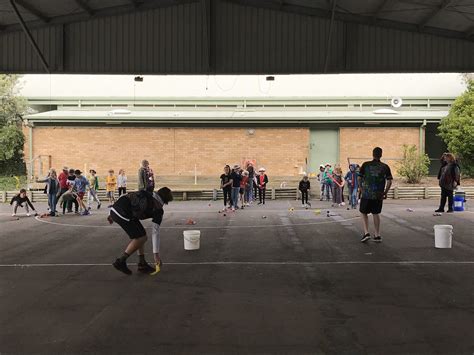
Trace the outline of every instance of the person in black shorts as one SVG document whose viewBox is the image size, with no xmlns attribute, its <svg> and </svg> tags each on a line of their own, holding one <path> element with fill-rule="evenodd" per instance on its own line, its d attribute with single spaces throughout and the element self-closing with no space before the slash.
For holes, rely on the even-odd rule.
<svg viewBox="0 0 474 355">
<path fill-rule="evenodd" d="M 382 150 L 379 146 L 373 149 L 373 160 L 362 164 L 358 178 L 359 180 L 359 192 L 361 195 L 360 210 L 362 217 L 364 232 L 361 242 L 365 242 L 371 239 L 368 226 L 368 213 L 373 215 L 375 231 L 375 235 L 373 239 L 376 242 L 381 242 L 382 238 L 380 235 L 380 215 L 382 208 L 383 200 L 387 198 L 387 194 L 391 186 L 393 178 L 389 166 L 381 162 Z"/>
<path fill-rule="evenodd" d="M 137 251 L 139 256 L 138 271 L 149 274 L 159 272 L 162 265 L 159 249 L 160 244 L 159 227 L 162 221 L 164 212 L 163 206 L 174 200 L 170 188 L 164 187 L 155 192 L 151 193 L 144 190 L 123 195 L 114 203 L 110 210 L 110 214 L 107 219 L 111 225 L 114 222 L 120 225 L 127 234 L 131 240 L 125 250 L 121 257 L 117 258 L 112 265 L 118 270 L 128 275 L 133 273 L 128 267 L 126 261 L 130 255 Z M 156 264 L 155 269 L 146 262 L 144 252 L 144 245 L 147 239 L 146 232 L 140 220 L 152 218 L 152 236 L 153 250 Z"/>
</svg>

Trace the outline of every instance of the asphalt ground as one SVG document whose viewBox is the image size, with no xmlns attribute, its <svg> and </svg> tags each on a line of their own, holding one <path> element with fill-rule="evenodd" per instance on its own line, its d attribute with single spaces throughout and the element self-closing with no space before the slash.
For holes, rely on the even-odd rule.
<svg viewBox="0 0 474 355">
<path fill-rule="evenodd" d="M 133 264 L 134 275 L 125 276 L 110 265 L 122 252 L 129 238 L 116 224 L 109 226 L 106 220 L 107 209 L 93 210 L 90 216 L 69 215 L 58 217 L 36 218 L 19 215 L 19 219 L 11 218 L 9 205 L 0 205 L 0 353 L 159 353 L 212 354 L 235 353 L 338 353 L 356 354 L 415 353 L 473 354 L 474 347 L 474 212 L 464 212 L 434 217 L 437 200 L 401 201 L 385 201 L 382 217 L 383 243 L 359 243 L 362 232 L 358 211 L 332 208 L 325 202 L 313 202 L 313 209 L 304 210 L 294 201 L 268 201 L 265 206 L 256 206 L 225 215 L 217 212 L 223 202 L 176 202 L 166 207 L 162 231 L 163 272 L 156 276 L 137 274 Z M 454 228 L 453 249 L 434 249 L 433 224 L 451 224 Z M 184 251 L 182 234 L 184 229 L 199 229 L 201 233 L 201 250 Z M 194 226 L 185 225 L 188 218 L 197 222 Z M 136 263 L 136 256 L 131 256 L 128 263 Z M 46 206 L 38 204 L 37 209 L 44 212 Z M 151 243 L 147 241 L 147 251 L 151 254 Z"/>
</svg>

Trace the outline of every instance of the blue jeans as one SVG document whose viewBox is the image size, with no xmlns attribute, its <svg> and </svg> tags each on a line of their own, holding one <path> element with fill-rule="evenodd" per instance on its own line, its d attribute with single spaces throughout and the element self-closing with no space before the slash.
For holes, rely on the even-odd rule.
<svg viewBox="0 0 474 355">
<path fill-rule="evenodd" d="M 240 187 L 232 187 L 232 207 L 233 207 L 237 209 L 238 207 L 238 203 L 240 195 L 239 193 L 240 191 Z"/>
<path fill-rule="evenodd" d="M 354 208 L 357 206 L 358 202 L 358 198 L 357 194 L 358 190 L 357 188 L 353 188 L 349 186 L 349 194 L 348 194 L 350 206 Z"/>
<path fill-rule="evenodd" d="M 330 182 L 326 182 L 324 183 L 325 189 L 325 196 L 328 201 L 332 200 L 332 183 Z"/>
<path fill-rule="evenodd" d="M 54 214 L 56 213 L 56 209 L 57 199 L 56 193 L 52 194 L 48 194 L 48 202 L 50 207 L 50 211 L 53 215 Z"/>
</svg>

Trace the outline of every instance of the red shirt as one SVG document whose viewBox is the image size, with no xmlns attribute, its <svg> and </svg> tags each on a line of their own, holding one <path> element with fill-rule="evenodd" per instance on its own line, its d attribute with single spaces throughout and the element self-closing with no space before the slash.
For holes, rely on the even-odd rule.
<svg viewBox="0 0 474 355">
<path fill-rule="evenodd" d="M 240 181 L 240 186 L 241 188 L 245 188 L 247 183 L 249 179 L 249 177 L 247 176 L 243 176 L 241 182 Z"/>
<path fill-rule="evenodd" d="M 67 183 L 68 180 L 67 179 L 68 175 L 63 172 L 58 177 L 60 188 L 63 189 L 67 189 L 69 187 Z"/>
</svg>

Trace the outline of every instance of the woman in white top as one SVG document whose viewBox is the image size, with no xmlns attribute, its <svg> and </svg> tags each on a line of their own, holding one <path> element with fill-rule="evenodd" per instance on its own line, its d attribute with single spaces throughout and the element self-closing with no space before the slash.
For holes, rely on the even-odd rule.
<svg viewBox="0 0 474 355">
<path fill-rule="evenodd" d="M 117 181 L 118 185 L 119 198 L 122 194 L 126 194 L 127 181 L 127 177 L 125 174 L 125 170 L 120 168 Z"/>
</svg>

